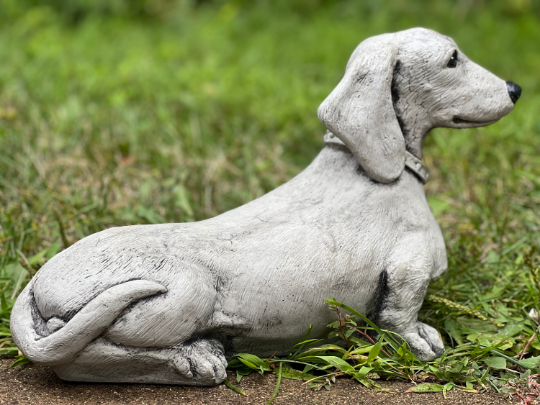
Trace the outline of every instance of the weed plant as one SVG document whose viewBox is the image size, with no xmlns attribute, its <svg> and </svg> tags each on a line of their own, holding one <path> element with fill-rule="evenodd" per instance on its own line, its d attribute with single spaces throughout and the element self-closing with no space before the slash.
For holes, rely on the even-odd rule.
<svg viewBox="0 0 540 405">
<path fill-rule="evenodd" d="M 315 359 L 311 340 L 296 348 L 289 360 L 309 362 L 310 371 L 277 359 L 250 362 L 264 368 L 279 365 L 285 378 L 296 372 L 318 377 L 311 383 L 326 387 L 340 373 L 377 388 L 375 374 L 437 384 L 508 393 L 517 388 L 533 396 L 540 352 L 535 313 L 539 306 L 540 146 L 540 5 L 538 0 L 478 1 L 310 1 L 163 1 L 159 0 L 69 1 L 0 0 L 0 296 L 0 355 L 18 355 L 9 331 L 9 313 L 16 297 L 27 282 L 50 257 L 85 236 L 111 226 L 202 220 L 238 206 L 275 188 L 301 171 L 321 149 L 323 128 L 316 118 L 316 108 L 338 83 L 349 55 L 358 43 L 368 36 L 419 26 L 435 29 L 454 38 L 464 53 L 499 76 L 522 85 L 523 94 L 512 113 L 493 126 L 467 130 L 434 129 L 426 142 L 424 159 L 432 173 L 426 188 L 429 203 L 445 235 L 450 270 L 432 284 L 419 318 L 439 330 L 448 350 L 443 358 L 431 363 L 418 363 L 398 337 L 383 331 L 374 343 L 351 333 L 348 344 L 319 350 Z M 350 311 L 341 332 L 361 323 L 361 316 Z"/>
<path fill-rule="evenodd" d="M 518 352 L 520 345 L 538 345 L 537 329 L 539 320 L 538 313 L 531 314 L 532 323 L 525 326 L 503 319 L 504 325 L 495 320 L 491 321 L 478 313 L 481 321 L 465 318 L 458 318 L 458 324 L 451 318 L 446 330 L 449 336 L 459 342 L 455 347 L 447 347 L 443 356 L 431 362 L 419 361 L 401 336 L 388 330 L 382 330 L 367 318 L 352 308 L 333 299 L 326 301 L 330 309 L 336 312 L 338 319 L 328 325 L 329 333 L 326 345 L 323 339 L 309 339 L 310 326 L 305 340 L 295 345 L 288 356 L 281 358 L 273 356 L 264 360 L 250 353 L 242 353 L 235 356 L 229 361 L 229 370 L 237 373 L 237 382 L 254 371 L 261 373 L 272 372 L 279 377 L 275 393 L 279 388 L 281 377 L 304 381 L 317 391 L 323 388 L 329 390 L 338 377 L 352 378 L 367 387 L 380 391 L 388 391 L 377 380 L 399 378 L 416 384 L 406 392 L 424 393 L 429 392 L 441 392 L 445 398 L 448 391 L 456 389 L 474 393 L 491 390 L 509 397 L 518 396 L 526 401 L 525 395 L 539 396 L 536 370 L 539 366 L 540 356 L 523 357 L 525 350 Z M 242 395 L 246 394 L 229 381 L 227 386 Z M 469 315 L 473 315 L 469 309 L 445 300 L 451 309 L 456 306 L 466 309 Z M 522 331 L 526 328 L 532 337 L 525 343 Z M 467 334 L 465 343 L 463 333 L 474 332 Z M 342 309 L 349 313 L 342 316 Z"/>
</svg>

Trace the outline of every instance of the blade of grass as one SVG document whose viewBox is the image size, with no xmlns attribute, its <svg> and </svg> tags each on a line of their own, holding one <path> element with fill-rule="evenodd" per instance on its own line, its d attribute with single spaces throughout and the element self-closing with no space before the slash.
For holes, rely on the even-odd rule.
<svg viewBox="0 0 540 405">
<path fill-rule="evenodd" d="M 225 386 L 226 386 L 233 391 L 243 396 L 247 396 L 245 392 L 238 387 L 232 384 L 229 380 L 225 380 L 224 382 Z"/>
<path fill-rule="evenodd" d="M 270 399 L 267 403 L 266 405 L 268 405 L 272 404 L 273 401 L 277 395 L 281 383 L 282 373 L 282 363 L 280 362 L 278 374 L 278 378 L 276 386 L 274 391 L 273 394 Z"/>
</svg>

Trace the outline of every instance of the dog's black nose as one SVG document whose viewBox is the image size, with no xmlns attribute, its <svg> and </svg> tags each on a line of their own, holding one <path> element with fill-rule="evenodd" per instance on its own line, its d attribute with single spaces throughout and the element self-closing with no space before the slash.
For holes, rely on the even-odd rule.
<svg viewBox="0 0 540 405">
<path fill-rule="evenodd" d="M 520 98 L 522 90 L 520 86 L 513 82 L 509 81 L 506 82 L 509 95 L 513 103 L 515 104 L 518 99 Z"/>
</svg>

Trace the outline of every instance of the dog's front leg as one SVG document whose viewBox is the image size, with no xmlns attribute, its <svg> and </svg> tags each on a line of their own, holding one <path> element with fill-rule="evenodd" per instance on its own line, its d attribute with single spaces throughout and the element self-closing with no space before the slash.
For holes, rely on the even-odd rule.
<svg viewBox="0 0 540 405">
<path fill-rule="evenodd" d="M 431 360 L 442 355 L 444 351 L 444 346 L 436 329 L 417 320 L 418 312 L 422 305 L 431 276 L 433 267 L 433 258 L 423 237 L 419 235 L 411 235 L 398 244 L 387 262 L 386 271 L 380 276 L 378 303 L 377 307 L 376 320 L 381 327 L 400 334 L 409 344 L 412 350 L 420 360 L 425 361 Z"/>
</svg>

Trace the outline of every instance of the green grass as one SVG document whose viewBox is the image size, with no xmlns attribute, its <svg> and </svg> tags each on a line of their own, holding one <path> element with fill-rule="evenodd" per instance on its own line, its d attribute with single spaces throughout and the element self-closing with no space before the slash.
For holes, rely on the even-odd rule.
<svg viewBox="0 0 540 405">
<path fill-rule="evenodd" d="M 448 391 L 455 389 L 476 393 L 480 390 L 494 389 L 499 394 L 510 396 L 525 393 L 537 395 L 534 371 L 538 368 L 540 356 L 517 359 L 503 352 L 512 348 L 518 334 L 524 330 L 524 326 L 507 320 L 507 326 L 499 325 L 498 333 L 486 334 L 486 324 L 466 320 L 467 328 L 478 328 L 479 339 L 471 339 L 466 343 L 461 342 L 454 348 L 447 348 L 443 356 L 430 362 L 422 362 L 417 359 L 401 336 L 379 328 L 368 319 L 353 309 L 332 299 L 327 301 L 329 308 L 337 312 L 337 320 L 328 325 L 331 343 L 323 344 L 322 339 L 309 339 L 309 330 L 305 340 L 294 346 L 289 355 L 283 358 L 272 357 L 263 359 L 248 353 L 240 353 L 229 360 L 229 369 L 236 372 L 238 383 L 245 376 L 255 371 L 260 373 L 271 372 L 278 375 L 278 382 L 270 403 L 278 391 L 281 377 L 304 381 L 314 389 L 331 388 L 337 377 L 349 377 L 370 388 L 380 391 L 390 391 L 375 380 L 396 378 L 408 380 L 416 384 L 406 392 L 442 392 L 445 398 Z M 465 330 L 457 324 L 448 330 L 460 341 L 459 331 Z M 227 386 L 240 394 L 246 395 L 229 381 Z M 350 313 L 344 315 L 342 309 Z"/>
<path fill-rule="evenodd" d="M 323 129 L 316 116 L 316 109 L 340 79 L 348 57 L 356 45 L 367 36 L 421 25 L 452 36 L 466 55 L 505 79 L 522 85 L 524 94 L 510 115 L 491 127 L 469 130 L 434 129 L 425 145 L 425 159 L 433 177 L 425 187 L 432 209 L 444 232 L 449 258 L 449 271 L 432 284 L 420 318 L 439 329 L 450 351 L 471 344 L 476 348 L 488 347 L 502 335 L 493 322 L 515 326 L 516 333 L 497 351 L 511 358 L 518 357 L 537 326 L 527 317 L 528 310 L 539 307 L 539 291 L 533 273 L 538 267 L 540 184 L 540 3 L 536 0 L 451 2 L 389 1 L 262 1 L 166 2 L 161 0 L 70 2 L 0 0 L 0 186 L 0 354 L 16 354 L 9 332 L 9 311 L 19 290 L 49 257 L 83 237 L 111 226 L 141 223 L 178 222 L 204 219 L 243 204 L 280 185 L 302 170 L 321 149 Z M 486 366 L 483 355 L 477 361 L 484 389 L 496 389 L 486 380 L 505 381 L 506 373 L 525 371 L 507 360 L 509 372 Z M 534 338 L 525 357 L 540 355 L 540 341 Z M 486 321 L 471 315 L 475 309 Z M 465 306 L 466 310 L 437 297 Z"/>
</svg>

